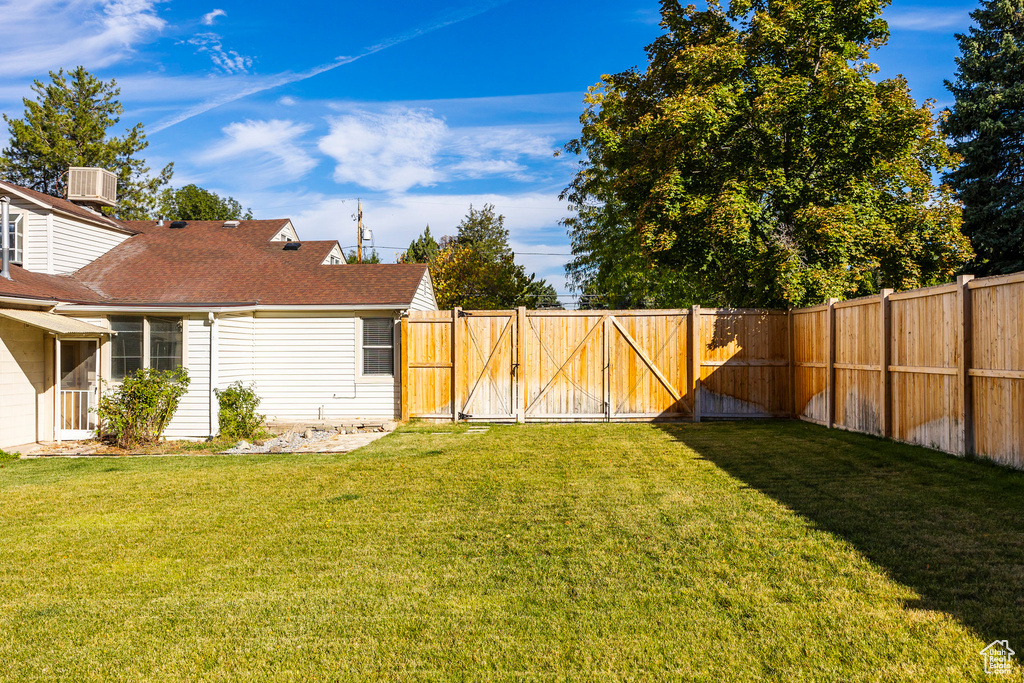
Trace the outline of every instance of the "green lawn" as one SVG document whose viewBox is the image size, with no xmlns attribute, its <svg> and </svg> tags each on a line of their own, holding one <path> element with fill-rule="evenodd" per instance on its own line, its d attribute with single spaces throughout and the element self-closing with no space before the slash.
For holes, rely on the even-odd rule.
<svg viewBox="0 0 1024 683">
<path fill-rule="evenodd" d="M 466 427 L 411 426 L 353 454 L 25 460 L 0 464 L 0 680 L 472 679 L 481 680 L 985 680 L 978 651 L 997 637 L 1024 655 L 1024 474 L 799 422 L 679 425 L 494 426 L 484 435 L 462 434 Z"/>
</svg>

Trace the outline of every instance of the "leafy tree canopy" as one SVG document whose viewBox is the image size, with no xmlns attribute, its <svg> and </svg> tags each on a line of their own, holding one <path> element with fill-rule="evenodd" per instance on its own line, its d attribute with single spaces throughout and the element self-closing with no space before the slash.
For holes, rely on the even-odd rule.
<svg viewBox="0 0 1024 683">
<path fill-rule="evenodd" d="M 954 141 L 953 150 L 962 157 L 963 163 L 945 177 L 963 203 L 964 231 L 970 238 L 978 257 L 970 267 L 975 274 L 984 275 L 1007 273 L 1024 270 L 1024 0 L 985 0 L 971 15 L 975 23 L 966 34 L 957 34 L 961 53 L 955 82 L 945 84 L 955 97 L 955 103 L 941 127 Z"/>
<path fill-rule="evenodd" d="M 470 309 L 503 309 L 525 306 L 536 308 L 558 306 L 557 294 L 551 285 L 526 272 L 524 267 L 515 263 L 513 252 L 508 243 L 508 231 L 504 226 L 504 216 L 496 213 L 494 205 L 487 204 L 481 211 L 471 207 L 459 225 L 456 237 L 443 237 L 429 263 L 438 305 L 442 308 L 460 307 Z M 424 237 L 434 240 L 425 232 Z"/>
<path fill-rule="evenodd" d="M 190 184 L 178 189 L 167 188 L 160 195 L 159 214 L 168 220 L 248 220 L 253 218 L 251 209 L 243 209 L 242 205 L 230 196 L 222 198 L 217 194 L 194 184 Z"/>
<path fill-rule="evenodd" d="M 90 166 L 103 168 L 118 175 L 118 205 L 109 213 L 126 220 L 148 218 L 157 205 L 161 188 L 169 183 L 173 170 L 173 164 L 166 165 L 156 177 L 150 177 L 148 165 L 138 155 L 148 146 L 142 122 L 128 129 L 120 137 L 108 136 L 108 130 L 119 123 L 123 108 L 117 98 L 121 92 L 114 80 L 101 81 L 80 66 L 66 74 L 63 70 L 50 73 L 50 84 L 35 80 L 32 88 L 36 99 L 24 98 L 25 113 L 21 119 L 3 116 L 9 130 L 9 141 L 0 158 L 0 173 L 7 181 L 57 197 L 66 198 L 66 172 L 71 166 Z"/>
<path fill-rule="evenodd" d="M 831 0 L 736 0 L 726 5 L 712 1 L 703 9 L 663 0 L 661 25 L 666 32 L 647 48 L 647 69 L 607 76 L 587 94 L 581 137 L 566 146 L 567 151 L 586 156 L 574 180 L 563 194 L 578 211 L 566 223 L 576 256 L 566 269 L 578 290 L 640 305 L 785 306 L 872 293 L 883 287 L 910 288 L 946 280 L 971 256 L 970 245 L 960 231 L 960 211 L 948 188 L 934 185 L 931 174 L 948 169 L 954 160 L 937 133 L 930 103 L 917 107 L 903 78 L 873 81 L 877 66 L 866 61 L 871 50 L 885 44 L 889 30 L 880 17 L 883 0 L 848 3 Z"/>
</svg>

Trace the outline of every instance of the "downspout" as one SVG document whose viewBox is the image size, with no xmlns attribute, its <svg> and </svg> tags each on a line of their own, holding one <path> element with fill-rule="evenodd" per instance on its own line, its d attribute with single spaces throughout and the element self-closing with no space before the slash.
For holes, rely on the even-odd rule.
<svg viewBox="0 0 1024 683">
<path fill-rule="evenodd" d="M 2 267 L 0 267 L 0 276 L 9 280 L 11 279 L 9 269 L 10 255 L 9 216 L 9 208 L 10 200 L 8 196 L 0 197 L 0 229 L 2 229 Z"/>
<path fill-rule="evenodd" d="M 208 408 L 209 416 L 209 439 L 213 440 L 219 431 L 219 402 L 215 393 L 219 380 L 218 354 L 219 348 L 219 337 L 218 316 L 212 312 L 208 312 L 208 321 L 210 328 L 209 353 L 209 404 Z"/>
</svg>

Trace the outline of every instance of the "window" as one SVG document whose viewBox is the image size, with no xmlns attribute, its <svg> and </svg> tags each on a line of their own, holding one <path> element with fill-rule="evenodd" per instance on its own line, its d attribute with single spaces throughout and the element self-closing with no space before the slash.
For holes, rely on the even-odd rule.
<svg viewBox="0 0 1024 683">
<path fill-rule="evenodd" d="M 24 222 L 20 213 L 9 213 L 9 259 L 11 263 L 22 264 L 24 257 Z"/>
<path fill-rule="evenodd" d="M 113 380 L 120 380 L 142 367 L 143 361 L 143 318 L 135 317 L 111 317 L 111 330 L 117 333 L 112 338 L 111 359 L 111 375 Z"/>
<path fill-rule="evenodd" d="M 117 333 L 112 339 L 111 362 L 111 377 L 116 381 L 143 367 L 159 370 L 172 370 L 183 365 L 182 351 L 183 343 L 182 320 L 178 319 L 118 316 L 110 318 L 112 330 Z"/>
<path fill-rule="evenodd" d="M 158 318 L 149 318 L 149 350 L 150 354 L 149 367 L 156 370 L 174 370 L 182 365 L 182 324 L 181 320 Z"/>
<path fill-rule="evenodd" d="M 394 341 L 393 337 L 394 321 L 390 318 L 363 318 L 362 323 L 362 375 L 367 376 L 392 376 L 394 372 Z"/>
<path fill-rule="evenodd" d="M 331 255 L 329 258 L 329 264 L 332 265 L 337 265 L 341 264 L 341 258 L 335 255 Z"/>
</svg>

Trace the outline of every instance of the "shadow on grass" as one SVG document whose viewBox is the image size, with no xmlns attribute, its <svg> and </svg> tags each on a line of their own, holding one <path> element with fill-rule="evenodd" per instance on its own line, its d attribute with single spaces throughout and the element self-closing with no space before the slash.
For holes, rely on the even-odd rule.
<svg viewBox="0 0 1024 683">
<path fill-rule="evenodd" d="M 981 461 L 961 459 L 934 451 L 798 422 L 781 421 L 760 423 L 729 423 L 661 426 L 664 431 L 734 477 L 777 500 L 821 529 L 846 540 L 895 580 L 915 590 L 920 599 L 907 607 L 944 611 L 975 631 L 984 642 L 1007 638 L 1018 652 L 1024 645 L 1024 474 Z"/>
</svg>

